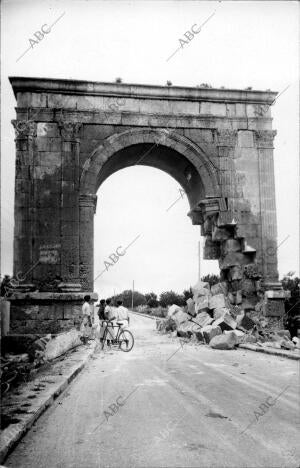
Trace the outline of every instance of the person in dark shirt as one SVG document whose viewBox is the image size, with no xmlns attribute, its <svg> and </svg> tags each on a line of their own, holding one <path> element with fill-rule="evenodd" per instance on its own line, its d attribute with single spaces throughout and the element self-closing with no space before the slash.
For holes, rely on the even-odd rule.
<svg viewBox="0 0 300 468">
<path fill-rule="evenodd" d="M 101 321 L 105 319 L 104 312 L 106 303 L 105 299 L 101 299 L 99 305 L 98 314 L 100 322 Z"/>
</svg>

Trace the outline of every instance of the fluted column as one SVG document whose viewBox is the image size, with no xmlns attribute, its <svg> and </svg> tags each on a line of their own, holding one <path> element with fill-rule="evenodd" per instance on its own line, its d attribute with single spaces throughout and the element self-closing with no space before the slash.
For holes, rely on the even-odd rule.
<svg viewBox="0 0 300 468">
<path fill-rule="evenodd" d="M 60 214 L 61 222 L 60 232 L 61 236 L 61 276 L 64 283 L 64 290 L 68 290 L 68 284 L 70 284 L 70 290 L 74 290 L 74 284 L 79 284 L 79 193 L 79 163 L 80 141 L 80 132 L 82 125 L 81 123 L 68 121 L 58 121 L 61 138 L 61 152 L 62 158 Z"/>
<path fill-rule="evenodd" d="M 235 147 L 237 142 L 238 131 L 229 129 L 223 129 L 217 131 L 216 136 L 216 145 L 218 149 L 218 169 L 217 167 L 218 176 L 222 190 L 222 196 L 228 198 L 229 205 L 229 209 L 234 210 L 235 206 L 234 200 L 237 196 L 237 184 L 234 167 L 233 160 Z"/>
<path fill-rule="evenodd" d="M 273 150 L 273 141 L 277 131 L 266 130 L 255 132 L 255 137 L 258 154 L 259 188 L 260 192 L 260 207 L 261 227 L 262 249 L 262 257 L 261 261 L 264 277 L 266 281 L 274 281 L 278 280 L 277 258 L 277 225 L 276 212 L 275 189 L 274 171 Z"/>
<path fill-rule="evenodd" d="M 34 257 L 33 251 L 34 233 L 34 219 L 35 213 L 32 200 L 34 200 L 34 182 L 33 178 L 34 166 L 34 160 L 35 140 L 37 129 L 36 123 L 30 120 L 12 120 L 16 136 L 15 140 L 16 146 L 15 190 L 15 196 L 14 217 L 15 221 L 14 230 L 14 277 L 18 274 L 26 277 L 26 283 L 31 282 L 33 273 L 31 269 L 38 259 Z"/>
<path fill-rule="evenodd" d="M 81 194 L 79 200 L 80 215 L 79 213 L 80 230 L 79 274 L 81 286 L 83 291 L 93 291 L 94 260 L 94 215 L 96 211 L 97 196 L 93 194 Z"/>
</svg>

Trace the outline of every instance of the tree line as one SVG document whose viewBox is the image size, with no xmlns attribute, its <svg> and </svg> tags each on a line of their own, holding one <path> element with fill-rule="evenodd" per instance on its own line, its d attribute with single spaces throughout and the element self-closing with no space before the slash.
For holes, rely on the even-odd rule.
<svg viewBox="0 0 300 468">
<path fill-rule="evenodd" d="M 133 306 L 137 307 L 141 305 L 148 306 L 149 308 L 153 308 L 161 306 L 165 308 L 170 305 L 175 304 L 179 306 L 185 306 L 188 299 L 193 297 L 193 293 L 191 288 L 184 290 L 182 294 L 177 293 L 172 290 L 162 292 L 159 296 L 153 292 L 146 293 L 144 294 L 138 291 L 125 290 L 121 293 L 110 298 L 114 302 L 112 303 L 117 303 L 118 300 L 122 300 L 125 307 L 130 308 L 132 307 L 132 298 L 133 300 Z M 201 281 L 207 282 L 211 285 L 218 283 L 220 280 L 219 276 L 215 275 L 207 275 L 203 277 L 202 276 Z"/>
</svg>

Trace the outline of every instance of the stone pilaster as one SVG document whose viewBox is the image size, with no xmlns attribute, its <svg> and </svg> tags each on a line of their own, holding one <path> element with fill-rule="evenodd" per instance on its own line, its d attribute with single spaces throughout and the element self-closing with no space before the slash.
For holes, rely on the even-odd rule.
<svg viewBox="0 0 300 468">
<path fill-rule="evenodd" d="M 79 218 L 80 226 L 79 249 L 79 281 L 83 291 L 93 291 L 94 260 L 94 247 L 93 243 L 94 235 L 94 215 L 96 211 L 97 196 L 93 194 L 81 194 L 79 198 L 79 211 L 80 209 Z"/>
<path fill-rule="evenodd" d="M 260 261 L 265 281 L 270 282 L 278 280 L 277 260 L 277 225 L 275 199 L 274 161 L 273 160 L 273 141 L 277 131 L 264 130 L 255 132 L 255 139 L 258 155 L 258 164 L 260 200 L 261 233 L 262 245 L 262 253 Z"/>
<path fill-rule="evenodd" d="M 60 202 L 61 224 L 60 230 L 61 240 L 61 276 L 63 280 L 65 290 L 68 290 L 68 284 L 70 284 L 70 290 L 72 290 L 74 284 L 79 284 L 79 210 L 79 164 L 80 142 L 80 132 L 82 125 L 81 123 L 68 121 L 59 121 L 58 125 L 61 137 L 61 151 L 62 159 L 61 170 L 62 174 L 61 179 L 61 198 Z"/>
<path fill-rule="evenodd" d="M 235 208 L 234 200 L 238 197 L 238 183 L 233 161 L 235 150 L 237 143 L 238 131 L 230 129 L 219 129 L 216 133 L 216 143 L 218 154 L 218 175 L 222 190 L 222 196 L 228 198 L 229 206 L 233 211 Z"/>
<path fill-rule="evenodd" d="M 23 278 L 26 283 L 30 283 L 32 278 L 33 272 L 32 266 L 39 260 L 33 256 L 34 228 L 34 210 L 31 204 L 34 197 L 34 185 L 33 180 L 35 140 L 37 128 L 36 123 L 30 120 L 11 120 L 15 130 L 16 156 L 15 183 L 15 199 L 14 216 L 15 220 L 14 233 L 14 276 L 18 275 Z"/>
</svg>

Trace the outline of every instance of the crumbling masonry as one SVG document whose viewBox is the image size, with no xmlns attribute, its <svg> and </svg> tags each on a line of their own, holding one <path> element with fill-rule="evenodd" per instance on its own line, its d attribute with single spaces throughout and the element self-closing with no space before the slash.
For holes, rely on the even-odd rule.
<svg viewBox="0 0 300 468">
<path fill-rule="evenodd" d="M 200 225 L 205 238 L 204 259 L 219 259 L 221 275 L 230 303 L 238 305 L 245 309 L 254 307 L 260 298 L 264 299 L 263 314 L 279 318 L 283 315 L 283 294 L 278 283 L 275 194 L 274 182 L 273 141 L 276 133 L 273 129 L 270 107 L 276 96 L 274 92 L 201 88 L 169 87 L 14 77 L 10 79 L 17 102 L 16 118 L 13 122 L 16 134 L 15 218 L 14 251 L 14 275 L 22 273 L 22 280 L 11 297 L 11 331 L 16 333 L 53 332 L 71 328 L 79 322 L 83 292 L 93 292 L 93 220 L 96 209 L 97 191 L 105 179 L 118 170 L 137 164 L 147 165 L 163 170 L 176 179 L 186 192 L 190 206 L 189 215 L 194 225 Z"/>
</svg>

